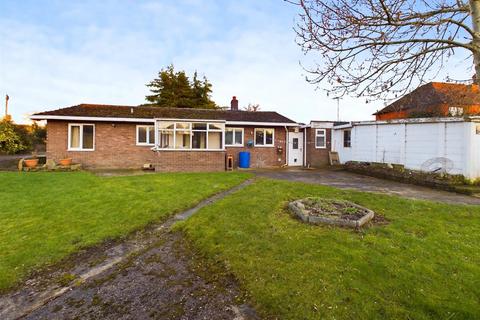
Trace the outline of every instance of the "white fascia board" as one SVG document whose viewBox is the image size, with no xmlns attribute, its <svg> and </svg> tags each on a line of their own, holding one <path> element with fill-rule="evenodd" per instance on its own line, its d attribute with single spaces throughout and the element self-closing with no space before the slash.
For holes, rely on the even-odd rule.
<svg viewBox="0 0 480 320">
<path fill-rule="evenodd" d="M 150 118 L 129 118 L 107 117 L 95 117 L 73 116 L 67 116 L 45 115 L 33 115 L 29 117 L 32 120 L 55 120 L 78 121 L 88 121 L 111 122 L 121 122 L 150 123 L 154 123 L 154 119 Z"/>
<path fill-rule="evenodd" d="M 334 127 L 334 123 L 333 122 L 325 121 L 311 121 L 310 124 L 311 127 L 314 128 L 319 128 L 324 129 L 322 128 L 329 129 L 330 129 Z"/>
<path fill-rule="evenodd" d="M 174 118 L 131 118 L 109 117 L 97 117 L 75 116 L 46 115 L 33 115 L 29 117 L 32 120 L 55 120 L 78 121 L 91 121 L 114 122 L 130 122 L 153 123 L 156 121 L 177 121 L 200 122 L 211 122 L 224 123 L 228 125 L 270 126 L 281 126 L 283 127 L 288 126 L 295 127 L 299 127 L 300 125 L 296 123 L 288 123 L 266 122 L 254 122 L 236 121 L 232 121 L 208 119 L 196 119 Z"/>
<path fill-rule="evenodd" d="M 267 122 L 257 122 L 237 121 L 226 121 L 226 124 L 229 125 L 237 125 L 256 126 L 279 126 L 283 127 L 288 126 L 295 127 L 299 127 L 301 126 L 297 123 L 287 123 Z"/>
<path fill-rule="evenodd" d="M 366 121 L 352 122 L 353 125 L 379 125 L 400 124 L 407 124 L 430 123 L 434 123 L 457 122 L 463 122 L 467 119 L 460 117 L 439 117 L 437 118 L 419 118 L 397 119 L 392 120 L 372 121 Z"/>
<path fill-rule="evenodd" d="M 348 123 L 350 124 L 346 124 L 337 126 L 333 126 L 332 130 L 343 129 L 351 128 L 353 127 L 353 123 Z"/>
<path fill-rule="evenodd" d="M 468 121 L 468 119 L 457 117 L 444 117 L 442 118 L 420 118 L 398 119 L 391 120 L 371 121 L 364 121 L 352 122 L 349 124 L 342 125 L 333 127 L 334 130 L 339 129 L 344 129 L 356 126 L 373 125 L 382 125 L 405 124 L 412 124 L 435 123 L 444 123 L 459 122 L 463 122 Z M 475 119 L 469 118 L 473 120 Z"/>
</svg>

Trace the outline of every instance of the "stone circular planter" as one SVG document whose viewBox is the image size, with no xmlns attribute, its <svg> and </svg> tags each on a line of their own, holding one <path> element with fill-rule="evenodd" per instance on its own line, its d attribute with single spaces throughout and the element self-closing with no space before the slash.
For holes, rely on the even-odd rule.
<svg viewBox="0 0 480 320">
<path fill-rule="evenodd" d="M 334 225 L 352 228 L 359 228 L 374 218 L 374 212 L 369 209 L 348 201 L 343 201 L 324 199 L 321 200 L 334 203 L 340 203 L 343 205 L 348 206 L 350 210 L 355 210 L 358 217 L 354 219 L 348 214 L 331 214 L 313 213 L 314 209 L 304 204 L 310 202 L 311 202 L 313 198 L 306 198 L 304 199 L 297 200 L 290 202 L 288 206 L 291 212 L 304 222 L 312 224 L 321 224 Z"/>
</svg>

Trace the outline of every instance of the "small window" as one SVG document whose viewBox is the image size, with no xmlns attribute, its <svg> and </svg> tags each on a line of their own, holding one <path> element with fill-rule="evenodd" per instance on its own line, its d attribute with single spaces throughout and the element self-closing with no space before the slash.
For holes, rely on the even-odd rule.
<svg viewBox="0 0 480 320">
<path fill-rule="evenodd" d="M 324 129 L 316 129 L 315 134 L 315 148 L 326 148 L 326 130 Z"/>
<path fill-rule="evenodd" d="M 155 141 L 155 130 L 154 126 L 146 125 L 138 125 L 137 128 L 137 137 L 136 141 L 137 145 L 154 145 Z"/>
<path fill-rule="evenodd" d="M 94 151 L 94 124 L 69 124 L 68 129 L 68 150 L 77 151 Z"/>
<path fill-rule="evenodd" d="M 225 145 L 228 146 L 244 146 L 243 139 L 244 132 L 243 128 L 226 128 L 225 131 Z"/>
<path fill-rule="evenodd" d="M 299 149 L 299 139 L 297 138 L 293 138 L 292 148 L 295 149 Z"/>
<path fill-rule="evenodd" d="M 255 146 L 266 146 L 270 147 L 274 146 L 274 129 L 264 129 L 257 128 L 254 130 L 255 134 Z"/>
<path fill-rule="evenodd" d="M 346 148 L 350 148 L 351 146 L 351 130 L 344 130 L 343 133 L 344 147 Z"/>
<path fill-rule="evenodd" d="M 454 117 L 457 116 L 462 116 L 464 112 L 464 109 L 460 107 L 449 107 L 449 115 Z"/>
</svg>

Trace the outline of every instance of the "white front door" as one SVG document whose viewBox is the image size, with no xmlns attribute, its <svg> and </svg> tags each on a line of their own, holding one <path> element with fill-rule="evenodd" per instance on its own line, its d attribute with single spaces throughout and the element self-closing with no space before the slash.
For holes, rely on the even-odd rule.
<svg viewBox="0 0 480 320">
<path fill-rule="evenodd" d="M 301 132 L 296 133 L 294 132 L 289 132 L 288 135 L 288 165 L 291 166 L 302 166 L 303 164 L 303 133 Z"/>
</svg>

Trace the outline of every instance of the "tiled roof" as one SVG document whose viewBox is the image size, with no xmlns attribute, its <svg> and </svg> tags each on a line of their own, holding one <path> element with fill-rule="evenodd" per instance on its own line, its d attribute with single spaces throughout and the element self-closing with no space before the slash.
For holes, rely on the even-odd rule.
<svg viewBox="0 0 480 320">
<path fill-rule="evenodd" d="M 397 100 L 379 111 L 375 113 L 375 115 L 408 110 L 415 109 L 419 111 L 425 110 L 432 107 L 443 105 L 447 105 L 453 107 L 460 107 L 465 106 L 480 105 L 480 93 L 478 85 L 470 85 L 450 83 L 431 82 L 417 88 L 410 93 Z"/>
<path fill-rule="evenodd" d="M 183 119 L 201 119 L 252 122 L 295 123 L 296 122 L 276 112 L 264 111 L 257 111 L 253 112 L 249 111 L 215 110 L 209 109 L 170 108 L 146 106 L 127 106 L 111 105 L 89 104 L 81 104 L 75 106 L 49 111 L 34 114 L 35 119 L 41 119 L 42 116 L 62 116 L 75 117 L 124 118 L 147 119 L 160 118 Z"/>
</svg>

